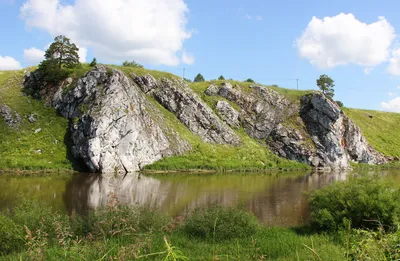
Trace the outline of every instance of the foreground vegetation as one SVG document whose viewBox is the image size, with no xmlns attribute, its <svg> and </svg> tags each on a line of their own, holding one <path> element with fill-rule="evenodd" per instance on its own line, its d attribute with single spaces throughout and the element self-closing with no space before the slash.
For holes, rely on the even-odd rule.
<svg viewBox="0 0 400 261">
<path fill-rule="evenodd" d="M 216 206 L 205 209 L 198 209 L 190 213 L 172 218 L 153 209 L 131 207 L 120 205 L 116 197 L 111 193 L 108 205 L 92 211 L 84 216 L 74 215 L 70 216 L 53 210 L 48 206 L 32 200 L 21 200 L 14 209 L 0 213 L 0 260 L 130 260 L 134 259 L 145 260 L 397 260 L 400 256 L 400 233 L 397 229 L 400 205 L 398 188 L 384 182 L 375 177 L 371 178 L 367 177 L 334 184 L 310 195 L 312 214 L 310 223 L 302 227 L 292 228 L 265 227 L 251 214 L 239 208 L 224 208 Z"/>
</svg>

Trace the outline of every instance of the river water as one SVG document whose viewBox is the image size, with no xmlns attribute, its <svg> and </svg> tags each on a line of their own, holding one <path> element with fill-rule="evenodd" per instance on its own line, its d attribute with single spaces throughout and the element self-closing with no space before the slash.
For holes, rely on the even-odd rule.
<svg viewBox="0 0 400 261">
<path fill-rule="evenodd" d="M 290 173 L 286 172 L 279 174 L 163 174 L 147 176 L 142 174 L 128 174 L 123 177 L 89 174 L 84 173 L 72 176 L 55 174 L 43 177 L 37 177 L 33 176 L 21 177 L 10 175 L 0 175 L 0 209 L 11 208 L 18 197 L 35 198 L 45 202 L 55 210 L 71 213 L 85 213 L 89 210 L 96 207 L 106 205 L 111 195 L 117 196 L 120 203 L 125 204 L 150 207 L 159 209 L 173 215 L 179 215 L 199 207 L 205 207 L 213 205 L 234 206 L 239 206 L 253 213 L 265 224 L 271 226 L 294 226 L 304 223 L 309 216 L 309 211 L 305 193 L 312 190 L 321 188 L 336 181 L 346 180 L 350 174 L 343 172 L 321 173 Z M 400 170 L 379 172 L 380 174 L 399 183 L 400 179 Z"/>
</svg>

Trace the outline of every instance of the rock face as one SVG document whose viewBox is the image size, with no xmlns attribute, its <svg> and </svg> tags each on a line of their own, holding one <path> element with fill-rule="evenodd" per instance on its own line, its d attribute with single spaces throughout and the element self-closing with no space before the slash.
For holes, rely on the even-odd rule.
<svg viewBox="0 0 400 261">
<path fill-rule="evenodd" d="M 53 97 L 53 106 L 65 117 L 71 119 L 71 125 L 73 146 L 72 150 L 75 156 L 83 159 L 91 171 L 102 172 L 126 172 L 137 171 L 146 165 L 170 155 L 181 154 L 190 149 L 190 145 L 176 134 L 164 123 L 160 113 L 146 100 L 145 96 L 136 85 L 120 71 L 107 69 L 105 66 L 99 65 L 80 79 L 73 89 L 64 95 L 62 87 Z"/>
<path fill-rule="evenodd" d="M 224 83 L 219 90 L 219 95 L 239 105 L 241 109 L 239 115 L 239 119 L 249 136 L 266 141 L 270 148 L 278 155 L 285 158 L 302 162 L 318 168 L 344 169 L 350 167 L 350 161 L 373 164 L 382 164 L 387 162 L 384 156 L 367 143 L 360 130 L 340 109 L 335 103 L 328 100 L 321 92 L 302 97 L 301 104 L 295 103 L 273 90 L 260 86 L 250 86 L 253 91 L 248 93 L 241 91 L 239 87 L 233 86 L 229 83 Z"/>
<path fill-rule="evenodd" d="M 149 89 L 147 84 L 142 84 L 146 82 L 155 82 L 155 80 L 149 75 L 142 77 L 135 77 L 134 80 L 141 88 L 145 92 L 152 96 L 167 109 L 176 115 L 179 120 L 190 130 L 201 137 L 204 141 L 212 143 L 223 144 L 237 145 L 240 143 L 240 139 L 229 126 L 219 119 L 208 105 L 203 102 L 182 80 L 175 79 L 171 80 L 164 78 L 159 81 L 158 84 Z"/>
<path fill-rule="evenodd" d="M 13 128 L 17 128 L 19 125 L 21 121 L 21 117 L 20 116 L 17 112 L 13 112 L 7 105 L 0 105 L 0 117 L 3 118 L 6 125 Z"/>
<path fill-rule="evenodd" d="M 224 101 L 218 101 L 216 105 L 216 109 L 219 114 L 226 123 L 230 126 L 234 128 L 239 128 L 240 126 L 239 118 L 239 114 L 228 102 Z"/>
</svg>

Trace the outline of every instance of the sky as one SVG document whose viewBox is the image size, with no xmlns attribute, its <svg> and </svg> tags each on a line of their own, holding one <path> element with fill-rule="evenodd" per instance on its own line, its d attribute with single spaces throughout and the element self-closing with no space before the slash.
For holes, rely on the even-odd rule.
<svg viewBox="0 0 400 261">
<path fill-rule="evenodd" d="M 0 0 L 0 70 L 13 70 L 35 65 L 42 61 L 44 52 L 57 35 L 65 35 L 78 45 L 81 62 L 89 62 L 95 57 L 99 63 L 120 64 L 126 60 L 135 60 L 147 68 L 171 72 L 177 75 L 192 79 L 200 72 L 207 80 L 218 78 L 221 74 L 227 79 L 244 80 L 250 77 L 260 84 L 276 84 L 282 87 L 305 90 L 317 89 L 316 80 L 321 74 L 328 74 L 335 82 L 335 99 L 343 102 L 346 107 L 400 112 L 400 17 L 398 13 L 400 2 L 396 0 L 334 0 L 281 1 L 263 0 L 92 0 Z"/>
</svg>

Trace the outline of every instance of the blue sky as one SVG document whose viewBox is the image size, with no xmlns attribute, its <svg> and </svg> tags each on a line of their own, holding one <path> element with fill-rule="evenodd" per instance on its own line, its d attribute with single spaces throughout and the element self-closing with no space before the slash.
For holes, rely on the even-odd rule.
<svg viewBox="0 0 400 261">
<path fill-rule="evenodd" d="M 338 1 L 310 0 L 306 1 L 224 0 L 124 0 L 0 0 L 0 36 L 0 69 L 10 69 L 29 66 L 39 62 L 45 49 L 56 35 L 65 34 L 82 49 L 81 58 L 89 62 L 95 56 L 99 62 L 118 64 L 125 60 L 137 60 L 148 68 L 168 71 L 180 75 L 186 68 L 186 78 L 192 78 L 198 73 L 202 73 L 206 79 L 215 79 L 221 74 L 228 78 L 243 80 L 250 78 L 264 84 L 276 84 L 288 88 L 297 88 L 295 79 L 299 78 L 299 89 L 316 89 L 315 80 L 322 74 L 327 74 L 335 80 L 336 88 L 335 99 L 340 100 L 348 107 L 393 111 L 400 112 L 400 47 L 399 42 L 400 28 L 399 1 Z"/>
</svg>

